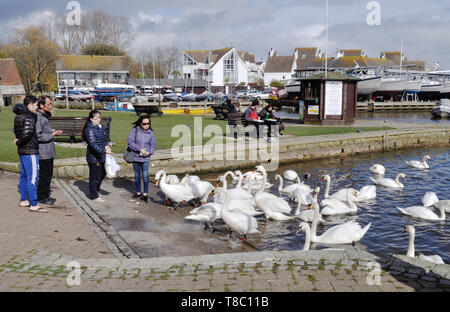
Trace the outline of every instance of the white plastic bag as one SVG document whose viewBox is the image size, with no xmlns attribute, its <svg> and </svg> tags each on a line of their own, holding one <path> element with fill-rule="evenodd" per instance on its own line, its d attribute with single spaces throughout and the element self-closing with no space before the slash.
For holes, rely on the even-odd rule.
<svg viewBox="0 0 450 312">
<path fill-rule="evenodd" d="M 107 175 L 106 174 L 107 178 L 114 178 L 116 175 L 116 173 L 119 169 L 120 171 L 120 167 L 117 163 L 114 157 L 110 154 L 106 154 L 106 158 L 105 167 Z"/>
</svg>

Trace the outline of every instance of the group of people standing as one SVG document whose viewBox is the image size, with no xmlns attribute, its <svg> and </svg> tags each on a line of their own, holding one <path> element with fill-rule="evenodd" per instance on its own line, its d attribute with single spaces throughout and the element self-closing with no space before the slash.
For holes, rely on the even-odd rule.
<svg viewBox="0 0 450 312">
<path fill-rule="evenodd" d="M 19 155 L 21 168 L 19 181 L 20 207 L 29 207 L 29 211 L 45 213 L 49 211 L 38 204 L 53 205 L 57 199 L 50 197 L 51 191 L 50 187 L 53 174 L 53 166 L 56 155 L 54 137 L 63 134 L 63 130 L 53 130 L 51 124 L 51 115 L 53 104 L 51 98 L 47 96 L 36 97 L 29 95 L 24 98 L 23 104 L 16 104 L 12 110 L 16 115 L 14 122 L 15 143 Z M 98 202 L 106 202 L 99 195 L 101 184 L 106 175 L 105 164 L 107 154 L 113 154 L 108 143 L 101 122 L 101 113 L 97 110 L 91 110 L 82 132 L 82 138 L 87 144 L 86 159 L 89 169 L 89 194 L 91 199 Z M 133 125 L 128 137 L 128 146 L 134 153 L 134 160 L 133 165 L 135 177 L 136 192 L 132 198 L 141 197 L 144 201 L 148 201 L 149 179 L 148 169 L 151 156 L 156 148 L 156 141 L 152 130 L 149 116 L 141 116 Z M 141 186 L 143 180 L 144 187 L 143 192 Z"/>
<path fill-rule="evenodd" d="M 53 130 L 49 121 L 53 105 L 51 98 L 47 96 L 42 96 L 38 99 L 33 96 L 26 96 L 22 104 L 16 104 L 12 110 L 16 115 L 14 122 L 14 130 L 15 136 L 14 143 L 17 147 L 20 160 L 20 166 L 21 170 L 19 182 L 20 202 L 20 207 L 28 207 L 31 212 L 47 212 L 49 211 L 39 206 L 39 203 L 54 205 L 55 199 L 49 196 L 51 192 L 50 187 L 53 171 L 53 167 L 54 159 L 56 155 L 54 141 L 54 137 L 62 134 L 62 130 Z"/>
<path fill-rule="evenodd" d="M 134 168 L 136 193 L 131 197 L 135 199 L 139 198 L 146 202 L 148 201 L 149 185 L 149 174 L 148 172 L 150 159 L 156 148 L 156 140 L 151 125 L 150 117 L 145 115 L 140 117 L 133 123 L 133 127 L 128 136 L 127 144 L 130 149 L 134 154 L 133 170 Z M 83 130 L 83 139 L 87 144 L 87 151 L 86 158 L 89 168 L 89 191 L 91 199 L 97 202 L 105 202 L 105 200 L 99 196 L 100 187 L 102 182 L 106 175 L 105 164 L 106 158 L 106 154 L 112 154 L 111 147 L 107 144 L 105 135 L 101 125 L 101 113 L 97 110 L 92 110 L 86 123 Z M 142 181 L 144 186 L 142 192 Z"/>
</svg>

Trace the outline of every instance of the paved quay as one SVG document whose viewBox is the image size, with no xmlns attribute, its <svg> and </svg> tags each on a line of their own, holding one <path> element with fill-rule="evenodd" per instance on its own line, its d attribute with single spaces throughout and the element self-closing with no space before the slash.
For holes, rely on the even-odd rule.
<svg viewBox="0 0 450 312">
<path fill-rule="evenodd" d="M 161 206 L 158 197 L 158 191 L 152 186 L 152 193 L 155 199 L 147 204 L 129 202 L 130 191 L 125 188 L 126 193 L 120 193 L 124 185 L 114 180 L 105 181 L 101 191 L 107 202 L 103 204 L 94 203 L 85 198 L 86 181 L 53 179 L 52 196 L 58 200 L 56 206 L 49 209 L 49 213 L 31 213 L 25 208 L 18 207 L 18 173 L 1 172 L 0 223 L 0 291 L 51 291 L 76 292 L 80 291 L 209 292 L 351 292 L 379 292 L 450 291 L 450 265 L 439 265 L 399 255 L 380 254 L 375 255 L 350 247 L 344 250 L 278 251 L 254 251 L 234 242 L 223 242 L 225 253 L 215 254 L 207 253 L 208 249 L 217 246 L 217 242 L 212 242 L 207 231 L 197 231 L 203 235 L 199 240 L 207 246 L 205 250 L 194 244 L 188 248 L 178 247 L 169 248 L 173 241 L 187 234 L 182 221 L 170 228 L 170 220 L 180 219 L 185 210 L 171 211 Z M 132 231 L 118 219 L 138 222 L 140 230 Z M 153 239 L 151 248 L 143 248 L 143 241 Z M 144 219 L 153 221 L 146 224 L 139 223 Z"/>
</svg>

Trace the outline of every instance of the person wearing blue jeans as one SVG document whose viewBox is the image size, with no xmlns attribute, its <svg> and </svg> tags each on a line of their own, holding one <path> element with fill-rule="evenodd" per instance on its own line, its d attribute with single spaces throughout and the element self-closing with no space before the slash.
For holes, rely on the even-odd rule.
<svg viewBox="0 0 450 312">
<path fill-rule="evenodd" d="M 37 183 L 39 175 L 39 147 L 36 129 L 36 111 L 38 107 L 38 100 L 33 96 L 26 96 L 22 104 L 16 104 L 12 110 L 16 115 L 14 122 L 14 130 L 15 136 L 14 143 L 17 147 L 17 149 L 20 159 L 20 167 L 21 169 L 19 182 L 20 202 L 19 207 L 29 207 L 29 211 L 34 212 L 49 212 L 38 205 L 37 190 Z"/>
<path fill-rule="evenodd" d="M 151 156 L 154 152 L 156 148 L 156 142 L 149 116 L 142 115 L 134 124 L 134 128 L 130 131 L 128 138 L 128 146 L 134 153 L 134 159 L 133 166 L 135 177 L 136 192 L 132 198 L 140 198 L 142 195 L 142 199 L 146 202 L 148 201 L 149 179 L 148 168 Z M 143 193 L 141 186 L 142 181 L 143 180 L 144 186 Z"/>
</svg>

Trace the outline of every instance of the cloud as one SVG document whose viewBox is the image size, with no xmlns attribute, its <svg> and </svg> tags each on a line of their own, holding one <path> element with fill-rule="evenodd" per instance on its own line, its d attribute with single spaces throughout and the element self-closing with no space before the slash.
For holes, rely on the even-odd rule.
<svg viewBox="0 0 450 312">
<path fill-rule="evenodd" d="M 294 47 L 309 46 L 316 46 L 323 51 L 325 47 L 324 29 L 325 19 L 325 1 L 297 0 L 167 0 L 163 1 L 147 0 L 124 1 L 113 0 L 79 1 L 84 12 L 99 9 L 113 15 L 127 15 L 137 37 L 131 49 L 151 49 L 158 46 L 174 46 L 180 49 L 214 49 L 232 45 L 240 49 L 254 53 L 257 59 L 266 58 L 269 48 L 274 48 L 282 55 L 292 55 Z M 379 0 L 381 12 L 381 26 L 369 26 L 365 20 L 370 12 L 366 7 L 369 0 L 338 0 L 329 2 L 329 51 L 334 53 L 337 48 L 360 48 L 377 58 L 382 50 L 400 50 L 400 38 L 404 37 L 405 53 L 409 59 L 423 59 L 430 65 L 439 59 L 442 66 L 450 68 L 450 55 L 446 49 L 450 46 L 447 31 L 450 25 L 450 5 L 449 1 L 431 0 L 399 0 L 395 1 Z M 2 8 L 0 15 L 0 39 L 5 37 L 14 26 L 37 22 L 39 16 L 45 16 L 47 11 L 56 16 L 68 12 L 65 7 L 67 1 L 46 0 L 25 2 L 24 0 L 10 1 L 0 0 Z"/>
</svg>

